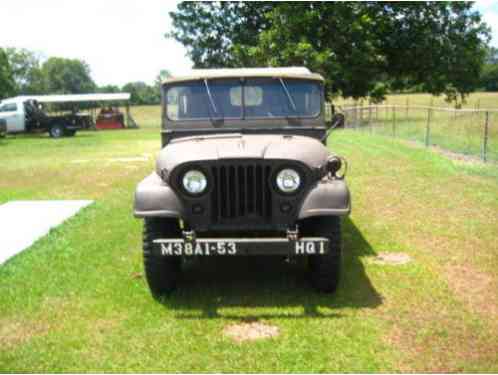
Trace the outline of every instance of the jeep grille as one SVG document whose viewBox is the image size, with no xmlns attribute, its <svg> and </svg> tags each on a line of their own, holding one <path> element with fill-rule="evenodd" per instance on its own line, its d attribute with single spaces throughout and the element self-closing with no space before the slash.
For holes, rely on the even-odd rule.
<svg viewBox="0 0 498 375">
<path fill-rule="evenodd" d="M 272 215 L 272 196 L 270 179 L 272 171 L 272 166 L 268 163 L 259 163 L 255 164 L 235 164 L 226 165 L 220 164 L 212 167 L 211 170 L 214 181 L 214 187 L 211 193 L 212 205 L 213 203 L 212 217 L 213 223 L 222 224 L 232 224 L 238 220 L 263 222 L 269 220 Z"/>
</svg>

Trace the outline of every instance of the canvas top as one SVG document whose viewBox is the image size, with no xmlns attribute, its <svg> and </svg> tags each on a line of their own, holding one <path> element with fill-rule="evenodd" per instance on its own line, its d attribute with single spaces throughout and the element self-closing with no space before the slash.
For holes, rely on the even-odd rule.
<svg viewBox="0 0 498 375">
<path fill-rule="evenodd" d="M 186 81 L 197 80 L 223 78 L 263 77 L 275 77 L 301 79 L 308 79 L 320 81 L 324 80 L 322 76 L 318 74 L 310 72 L 308 68 L 304 67 L 268 67 L 266 68 L 233 68 L 211 69 L 193 69 L 189 74 L 178 76 L 170 77 L 164 80 L 163 84 Z"/>
</svg>

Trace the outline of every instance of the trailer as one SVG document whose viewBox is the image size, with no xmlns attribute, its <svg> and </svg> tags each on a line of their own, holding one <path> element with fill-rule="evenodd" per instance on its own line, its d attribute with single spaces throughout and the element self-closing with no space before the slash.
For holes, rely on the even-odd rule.
<svg viewBox="0 0 498 375">
<path fill-rule="evenodd" d="M 130 93 L 114 93 L 110 94 L 89 94 L 65 95 L 21 96 L 0 101 L 0 119 L 6 121 L 6 133 L 43 133 L 48 132 L 52 138 L 58 138 L 66 136 L 74 136 L 77 131 L 85 129 L 128 128 L 134 128 L 138 127 L 131 115 L 129 105 Z M 125 116 L 119 110 L 119 105 L 123 105 L 125 109 Z M 113 117 L 104 116 L 110 107 Z M 97 109 L 101 110 L 97 116 Z"/>
</svg>

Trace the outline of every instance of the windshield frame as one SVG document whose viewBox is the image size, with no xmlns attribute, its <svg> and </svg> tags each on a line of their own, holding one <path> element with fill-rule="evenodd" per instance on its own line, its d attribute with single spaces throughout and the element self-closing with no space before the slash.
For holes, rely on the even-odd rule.
<svg viewBox="0 0 498 375">
<path fill-rule="evenodd" d="M 296 120 L 314 120 L 319 118 L 323 115 L 324 97 L 323 82 L 312 79 L 281 77 L 246 77 L 239 78 L 241 89 L 241 115 L 238 117 L 226 117 L 216 118 L 224 121 L 234 121 L 249 122 L 253 121 Z M 318 111 L 311 115 L 302 115 L 290 114 L 282 116 L 254 116 L 246 117 L 246 100 L 245 96 L 246 92 L 245 88 L 247 80 L 257 79 L 266 78 L 269 80 L 273 80 L 285 90 L 285 85 L 282 85 L 282 81 L 287 84 L 290 81 L 302 81 L 306 83 L 312 83 L 317 85 L 319 89 L 319 97 L 320 103 Z M 168 92 L 171 88 L 180 86 L 184 83 L 190 83 L 197 82 L 202 86 L 206 87 L 206 91 L 212 81 L 231 80 L 235 77 L 216 77 L 218 78 L 204 79 L 200 78 L 182 82 L 177 82 L 163 85 L 163 98 L 162 102 L 164 118 L 169 122 L 176 124 L 199 122 L 212 122 L 213 117 L 209 115 L 205 117 L 192 118 L 172 119 L 168 114 L 168 100 L 167 96 Z M 209 101 L 209 92 L 206 92 Z M 288 95 L 285 91 L 283 95 Z"/>
</svg>

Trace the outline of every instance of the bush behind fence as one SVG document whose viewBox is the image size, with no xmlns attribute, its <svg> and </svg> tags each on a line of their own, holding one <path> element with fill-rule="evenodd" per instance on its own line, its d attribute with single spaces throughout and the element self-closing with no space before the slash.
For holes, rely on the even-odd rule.
<svg viewBox="0 0 498 375">
<path fill-rule="evenodd" d="M 338 107 L 337 109 L 345 115 L 345 127 L 408 140 L 423 143 L 426 147 L 435 146 L 457 153 L 478 157 L 484 161 L 498 161 L 498 110 L 451 109 L 434 107 L 415 106 L 379 105 L 370 105 L 368 106 L 360 106 Z"/>
</svg>

